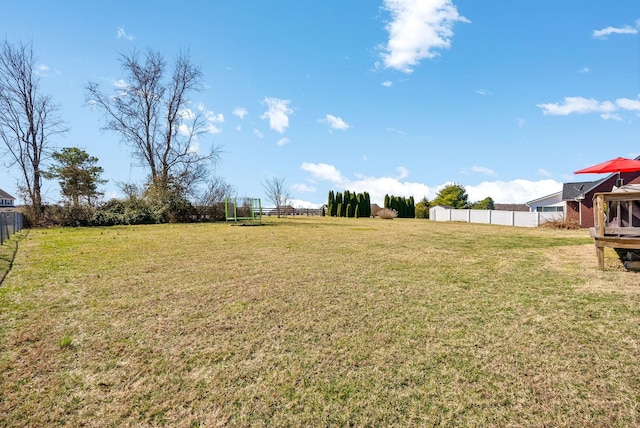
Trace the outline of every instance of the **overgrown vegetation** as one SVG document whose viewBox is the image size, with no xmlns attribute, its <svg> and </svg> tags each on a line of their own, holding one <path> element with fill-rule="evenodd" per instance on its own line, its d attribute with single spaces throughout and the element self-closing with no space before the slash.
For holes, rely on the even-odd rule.
<svg viewBox="0 0 640 428">
<path fill-rule="evenodd" d="M 396 210 L 388 208 L 383 208 L 379 210 L 378 209 L 377 215 L 379 218 L 384 219 L 393 219 L 398 217 L 398 213 Z"/>
<path fill-rule="evenodd" d="M 547 228 L 558 229 L 573 230 L 577 230 L 581 228 L 578 219 L 555 219 L 553 220 L 549 220 L 541 224 L 540 227 Z"/>
</svg>

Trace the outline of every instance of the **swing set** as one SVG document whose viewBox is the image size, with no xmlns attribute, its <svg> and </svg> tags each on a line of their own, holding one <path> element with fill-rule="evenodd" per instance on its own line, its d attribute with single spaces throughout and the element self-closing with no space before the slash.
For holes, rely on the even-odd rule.
<svg viewBox="0 0 640 428">
<path fill-rule="evenodd" d="M 230 199 L 226 197 L 225 202 L 225 216 L 227 224 L 232 225 L 262 225 L 262 215 L 261 200 L 258 198 L 243 198 L 241 207 L 238 207 L 237 198 Z"/>
</svg>

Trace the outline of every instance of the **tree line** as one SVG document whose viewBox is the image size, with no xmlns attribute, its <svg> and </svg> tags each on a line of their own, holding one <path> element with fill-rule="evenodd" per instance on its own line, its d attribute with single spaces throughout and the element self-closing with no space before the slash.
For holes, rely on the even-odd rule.
<svg viewBox="0 0 640 428">
<path fill-rule="evenodd" d="M 220 148 L 213 144 L 208 151 L 193 150 L 194 142 L 208 132 L 207 113 L 203 108 L 191 108 L 190 94 L 204 90 L 202 72 L 185 51 L 180 53 L 170 67 L 160 52 L 147 49 L 119 55 L 125 83 L 106 92 L 96 82 L 88 82 L 85 88 L 87 105 L 104 116 L 104 130 L 111 131 L 130 147 L 133 157 L 147 172 L 146 181 L 140 186 L 120 182 L 119 187 L 128 196 L 120 202 L 138 212 L 142 201 L 146 212 L 142 217 L 153 222 L 173 221 L 193 215 L 195 208 L 191 201 L 208 204 L 214 199 L 231 195 L 234 189 L 220 178 L 212 175 L 212 170 L 219 158 Z M 37 59 L 31 43 L 10 43 L 6 38 L 0 46 L 0 139 L 5 147 L 1 154 L 6 166 L 17 168 L 20 172 L 18 191 L 26 203 L 25 217 L 31 226 L 46 222 L 45 203 L 42 197 L 42 179 L 58 179 L 65 209 L 87 219 L 101 194 L 96 187 L 105 181 L 101 180 L 102 167 L 97 166 L 97 159 L 77 147 L 67 147 L 56 151 L 52 146 L 52 138 L 68 131 L 67 125 L 61 117 L 59 108 L 48 95 L 42 93 L 37 70 Z M 109 201 L 108 205 L 119 205 Z"/>
<path fill-rule="evenodd" d="M 328 196 L 327 211 L 330 216 L 339 217 L 353 217 L 357 218 L 362 217 L 371 217 L 371 203 L 370 196 L 368 192 L 357 193 L 346 190 L 343 193 L 330 190 Z"/>
<path fill-rule="evenodd" d="M 10 43 L 6 38 L 0 46 L 0 139 L 5 147 L 1 154 L 6 166 L 18 168 L 21 177 L 18 190 L 27 204 L 25 215 L 27 226 L 44 224 L 47 220 L 41 188 L 43 179 L 58 179 L 64 204 L 57 214 L 61 224 L 118 224 L 155 223 L 220 217 L 219 203 L 236 193 L 234 187 L 212 173 L 220 154 L 220 148 L 214 144 L 204 152 L 193 150 L 195 141 L 207 133 L 207 112 L 202 108 L 192 108 L 190 94 L 204 90 L 202 71 L 185 52 L 180 52 L 171 68 L 160 53 L 151 49 L 120 54 L 119 59 L 124 76 L 123 84 L 106 93 L 97 82 L 88 82 L 85 88 L 87 105 L 104 116 L 104 130 L 111 131 L 130 147 L 133 157 L 148 173 L 143 184 L 117 183 L 126 198 L 96 205 L 103 195 L 98 190 L 103 169 L 97 165 L 98 159 L 77 147 L 67 147 L 57 150 L 52 147 L 52 138 L 69 130 L 60 115 L 60 108 L 40 89 L 36 58 L 31 43 Z M 455 183 L 444 187 L 431 202 L 425 198 L 416 205 L 412 197 L 386 196 L 384 206 L 397 212 L 399 217 L 428 217 L 429 206 L 442 205 L 460 208 L 494 209 L 491 197 L 471 204 L 463 187 Z M 346 190 L 342 192 L 329 191 L 328 215 L 340 217 L 370 217 L 372 213 L 369 192 L 357 193 Z M 290 200 L 289 189 L 281 178 L 273 178 L 263 183 L 267 196 L 276 206 L 278 213 Z"/>
<path fill-rule="evenodd" d="M 416 216 L 415 204 L 413 196 L 408 198 L 386 194 L 384 200 L 384 208 L 394 210 L 397 214 L 397 218 L 415 218 Z"/>
</svg>

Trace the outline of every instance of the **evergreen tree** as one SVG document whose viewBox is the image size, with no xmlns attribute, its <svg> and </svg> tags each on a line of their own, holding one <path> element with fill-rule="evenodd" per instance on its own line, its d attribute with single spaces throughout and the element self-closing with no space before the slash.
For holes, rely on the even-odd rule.
<svg viewBox="0 0 640 428">
<path fill-rule="evenodd" d="M 415 208 L 416 214 L 415 218 L 419 218 L 428 219 L 429 217 L 429 213 L 430 203 L 426 197 L 424 197 L 421 201 L 417 203 Z"/>
<path fill-rule="evenodd" d="M 409 210 L 408 217 L 411 218 L 415 218 L 415 201 L 413 196 L 412 195 L 409 199 Z"/>
<path fill-rule="evenodd" d="M 355 212 L 355 218 L 359 218 L 360 216 L 360 205 L 356 205 Z"/>
<path fill-rule="evenodd" d="M 468 196 L 464 187 L 458 184 L 452 184 L 446 186 L 439 192 L 431 203 L 432 206 L 440 205 L 443 206 L 448 206 L 459 209 L 464 209 L 469 207 Z"/>
<path fill-rule="evenodd" d="M 388 194 L 386 194 L 384 200 L 384 208 L 391 208 L 390 203 L 390 198 Z"/>
<path fill-rule="evenodd" d="M 52 156 L 56 163 L 47 170 L 41 174 L 46 178 L 51 179 L 58 179 L 61 189 L 61 195 L 75 208 L 79 207 L 82 199 L 87 205 L 91 205 L 103 194 L 97 190 L 97 185 L 107 182 L 99 178 L 103 172 L 103 168 L 96 165 L 99 160 L 95 157 L 91 156 L 83 150 L 73 147 L 69 148 L 64 148 L 58 152 L 54 152 Z"/>
<path fill-rule="evenodd" d="M 335 196 L 335 200 L 334 204 L 335 208 L 333 208 L 332 215 L 333 216 L 340 217 L 341 215 L 341 208 L 343 200 L 342 199 L 342 193 L 340 192 L 336 192 Z"/>
<path fill-rule="evenodd" d="M 353 217 L 352 203 L 348 203 L 346 207 L 346 217 L 351 218 L 349 217 Z"/>
<path fill-rule="evenodd" d="M 364 192 L 365 198 L 365 217 L 370 217 L 371 215 L 371 204 L 370 195 L 368 192 Z"/>
</svg>

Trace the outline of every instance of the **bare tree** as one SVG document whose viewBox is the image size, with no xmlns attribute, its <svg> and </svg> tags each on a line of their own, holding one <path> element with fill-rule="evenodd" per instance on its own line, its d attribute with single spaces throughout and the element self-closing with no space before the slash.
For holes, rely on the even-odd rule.
<svg viewBox="0 0 640 428">
<path fill-rule="evenodd" d="M 197 207 L 198 214 L 200 218 L 208 218 L 212 220 L 224 220 L 225 216 L 224 203 L 226 198 L 232 198 L 236 193 L 235 187 L 227 183 L 222 177 L 214 176 L 207 180 L 206 186 L 199 196 L 198 198 Z"/>
<path fill-rule="evenodd" d="M 208 173 L 207 163 L 217 160 L 219 149 L 215 146 L 207 153 L 199 153 L 196 142 L 198 136 L 208 132 L 207 112 L 202 108 L 191 109 L 188 92 L 201 90 L 202 74 L 200 68 L 194 65 L 187 54 L 182 51 L 176 58 L 172 75 L 165 82 L 166 62 L 159 52 L 148 49 L 142 53 L 135 51 L 120 56 L 121 64 L 126 76 L 113 95 L 104 94 L 97 83 L 89 82 L 87 86 L 87 102 L 105 113 L 105 129 L 119 133 L 122 141 L 132 147 L 134 156 L 149 173 L 149 184 L 158 194 L 167 194 L 177 191 L 182 195 L 189 193 L 195 183 L 205 178 Z"/>
<path fill-rule="evenodd" d="M 262 183 L 264 189 L 267 197 L 276 207 L 277 218 L 279 218 L 281 214 L 281 208 L 288 204 L 290 197 L 290 191 L 288 187 L 285 183 L 285 179 L 283 178 L 271 177 Z"/>
<path fill-rule="evenodd" d="M 34 223 L 39 223 L 42 214 L 43 204 L 41 191 L 42 183 L 43 162 L 47 159 L 50 139 L 53 135 L 65 132 L 67 129 L 58 114 L 60 108 L 52 102 L 51 97 L 40 94 L 36 65 L 36 60 L 31 43 L 18 43 L 14 45 L 5 40 L 0 49 L 0 136 L 9 155 L 8 166 L 18 165 L 21 170 L 20 192 L 24 194 L 30 205 Z"/>
</svg>

